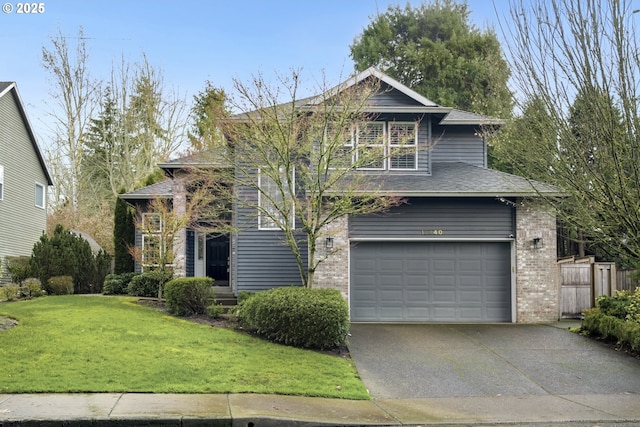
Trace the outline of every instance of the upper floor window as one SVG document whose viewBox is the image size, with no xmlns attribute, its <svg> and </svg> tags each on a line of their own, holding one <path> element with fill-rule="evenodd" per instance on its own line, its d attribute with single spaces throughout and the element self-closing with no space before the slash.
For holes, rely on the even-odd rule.
<svg viewBox="0 0 640 427">
<path fill-rule="evenodd" d="M 389 169 L 406 170 L 415 170 L 417 167 L 417 139 L 416 124 L 411 122 L 410 123 L 396 122 L 388 122 L 389 132 Z"/>
<path fill-rule="evenodd" d="M 386 144 L 385 131 L 385 122 L 370 122 L 358 125 L 355 133 L 356 137 L 356 156 L 359 167 L 363 169 L 380 170 L 385 169 L 386 159 L 385 148 Z"/>
<path fill-rule="evenodd" d="M 39 208 L 45 208 L 45 189 L 44 185 L 37 183 L 35 185 L 35 206 Z"/>
<path fill-rule="evenodd" d="M 284 169 L 280 167 L 279 174 L 279 182 L 276 182 L 273 178 L 262 172 L 259 172 L 259 186 L 261 190 L 258 195 L 259 198 L 258 203 L 259 207 L 258 226 L 260 230 L 281 230 L 280 224 L 285 224 L 285 217 L 284 213 L 291 210 L 291 221 L 294 221 L 293 203 L 289 203 L 290 210 L 287 207 L 287 203 L 282 194 L 286 194 L 289 187 L 289 177 Z"/>
<path fill-rule="evenodd" d="M 356 126 L 344 143 L 344 152 L 348 154 L 346 158 L 349 162 L 349 155 L 352 163 L 357 162 L 358 169 L 367 170 L 417 170 L 418 139 L 417 135 L 418 125 L 414 122 L 364 122 Z"/>
<path fill-rule="evenodd" d="M 2 165 L 0 165 L 0 200 L 3 200 L 4 196 L 4 166 Z"/>
</svg>

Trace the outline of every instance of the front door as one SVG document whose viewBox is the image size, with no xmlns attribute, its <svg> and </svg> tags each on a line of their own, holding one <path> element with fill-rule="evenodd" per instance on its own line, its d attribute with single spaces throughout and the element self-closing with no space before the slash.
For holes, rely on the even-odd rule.
<svg viewBox="0 0 640 427">
<path fill-rule="evenodd" d="M 212 277 L 217 285 L 228 285 L 229 279 L 229 264 L 230 244 L 229 235 L 222 235 L 214 237 L 209 236 L 206 241 L 206 258 L 207 262 L 206 269 L 206 274 L 208 277 Z"/>
</svg>

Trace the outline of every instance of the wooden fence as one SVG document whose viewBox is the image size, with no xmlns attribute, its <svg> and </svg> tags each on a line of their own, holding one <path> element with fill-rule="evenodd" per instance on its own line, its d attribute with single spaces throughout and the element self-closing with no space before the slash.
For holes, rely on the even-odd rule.
<svg viewBox="0 0 640 427">
<path fill-rule="evenodd" d="M 634 291 L 639 285 L 639 279 L 633 276 L 637 274 L 637 270 L 618 270 L 616 276 L 616 290 L 623 290 Z"/>
<path fill-rule="evenodd" d="M 560 318 L 580 318 L 584 309 L 593 307 L 597 298 L 603 295 L 615 295 L 616 290 L 624 290 L 633 291 L 640 285 L 640 281 L 636 276 L 637 270 L 617 270 L 615 263 L 596 262 L 592 259 L 587 258 L 581 259 L 573 259 L 559 260 L 561 286 L 560 293 Z"/>
</svg>

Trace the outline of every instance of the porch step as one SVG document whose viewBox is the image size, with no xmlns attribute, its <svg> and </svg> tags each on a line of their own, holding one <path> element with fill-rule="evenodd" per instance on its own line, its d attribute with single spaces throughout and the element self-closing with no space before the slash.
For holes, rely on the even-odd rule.
<svg viewBox="0 0 640 427">
<path fill-rule="evenodd" d="M 225 306 L 233 306 L 237 305 L 237 297 L 234 295 L 229 286 L 214 286 L 214 291 L 216 303 Z"/>
</svg>

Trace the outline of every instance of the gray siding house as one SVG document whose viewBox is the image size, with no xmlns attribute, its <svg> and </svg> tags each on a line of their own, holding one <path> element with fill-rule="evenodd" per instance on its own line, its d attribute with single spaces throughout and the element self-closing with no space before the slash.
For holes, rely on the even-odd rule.
<svg viewBox="0 0 640 427">
<path fill-rule="evenodd" d="M 0 261 L 4 264 L 6 257 L 21 256 L 30 256 L 34 245 L 46 229 L 47 218 L 46 203 L 47 187 L 52 184 L 52 180 L 30 124 L 15 83 L 11 82 L 0 82 Z"/>
<path fill-rule="evenodd" d="M 559 287 L 556 268 L 556 215 L 546 208 L 540 196 L 561 194 L 555 187 L 487 168 L 487 144 L 480 131 L 485 126 L 499 126 L 503 121 L 438 105 L 375 69 L 368 69 L 339 87 L 347 88 L 369 79 L 379 79 L 380 91 L 370 101 L 368 109 L 377 114 L 378 127 L 386 129 L 398 123 L 407 123 L 416 133 L 416 155 L 404 156 L 400 166 L 388 159 L 374 170 L 366 170 L 378 193 L 403 197 L 408 201 L 385 213 L 346 217 L 333 223 L 327 231 L 333 246 L 326 261 L 316 270 L 315 286 L 338 289 L 349 303 L 351 320 L 355 322 L 538 322 L 558 320 Z M 234 292 L 263 290 L 271 287 L 300 284 L 295 262 L 278 231 L 259 226 L 255 213 L 236 206 L 233 221 L 243 223 L 241 230 L 229 236 L 210 238 L 187 229 L 176 245 L 180 254 L 175 266 L 177 273 L 188 276 L 208 275 L 229 286 Z M 184 199 L 178 180 L 170 180 L 122 196 L 131 202 L 143 203 L 151 197 L 158 196 Z M 199 161 L 193 156 L 161 164 L 169 177 Z"/>
</svg>

